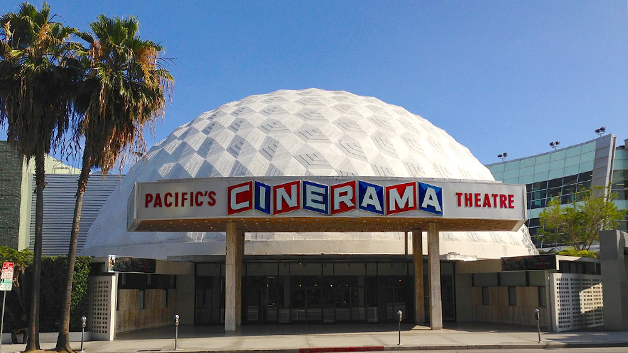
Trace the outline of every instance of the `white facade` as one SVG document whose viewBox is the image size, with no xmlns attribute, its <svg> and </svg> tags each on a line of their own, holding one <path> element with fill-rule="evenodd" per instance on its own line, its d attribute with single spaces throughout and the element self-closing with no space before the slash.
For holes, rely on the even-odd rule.
<svg viewBox="0 0 628 353">
<path fill-rule="evenodd" d="M 126 227 L 126 205 L 134 183 L 171 179 L 224 177 L 299 176 L 350 176 L 441 178 L 464 180 L 494 180 L 490 172 L 468 150 L 449 135 L 426 120 L 400 107 L 384 103 L 376 98 L 358 96 L 347 92 L 309 89 L 297 91 L 282 90 L 267 94 L 251 96 L 219 107 L 178 128 L 167 138 L 153 146 L 142 161 L 138 162 L 124 179 L 120 188 L 113 192 L 89 231 L 82 255 L 103 256 L 111 254 L 163 259 L 184 256 L 225 254 L 225 234 L 220 232 L 127 232 Z M 246 255 L 305 254 L 404 254 L 404 233 L 355 233 L 348 228 L 347 232 L 319 233 L 246 233 Z M 527 230 L 524 226 L 519 232 L 441 232 L 441 254 L 453 253 L 486 258 L 534 254 L 536 250 L 530 240 Z"/>
</svg>

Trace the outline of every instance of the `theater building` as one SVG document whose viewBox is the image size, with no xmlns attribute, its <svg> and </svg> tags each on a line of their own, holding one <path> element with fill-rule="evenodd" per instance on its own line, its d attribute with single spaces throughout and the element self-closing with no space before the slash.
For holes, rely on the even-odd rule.
<svg viewBox="0 0 628 353">
<path fill-rule="evenodd" d="M 94 269 L 90 284 L 91 305 L 88 326 L 95 338 L 113 339 L 117 333 L 172 324 L 175 313 L 185 325 L 222 325 L 226 331 L 237 331 L 240 325 L 291 324 L 394 323 L 400 310 L 407 321 L 438 329 L 448 322 L 485 322 L 536 325 L 534 310 L 540 308 L 542 327 L 552 330 L 570 329 L 558 315 L 566 309 L 560 298 L 578 292 L 601 293 L 598 263 L 555 256 L 539 256 L 525 225 L 527 198 L 525 183 L 495 181 L 491 172 L 448 134 L 421 117 L 372 97 L 364 97 L 342 91 L 309 90 L 285 90 L 247 97 L 205 113 L 179 128 L 152 148 L 124 177 L 91 178 L 95 219 L 89 229 L 80 254 L 93 257 Z M 61 214 L 67 199 L 76 175 L 53 178 L 45 192 L 55 203 L 54 212 Z M 572 276 L 589 278 L 586 287 L 557 286 L 557 279 Z M 43 235 L 60 240 L 58 223 Z M 599 311 L 597 304 L 585 310 L 590 317 Z M 601 322 L 594 315 L 593 327 Z M 103 196 L 109 195 L 101 208 Z"/>
<path fill-rule="evenodd" d="M 173 314 L 180 314 L 182 324 L 223 324 L 227 331 L 237 330 L 240 324 L 302 323 L 310 324 L 395 322 L 399 310 L 407 320 L 441 328 L 443 321 L 473 321 L 468 295 L 457 295 L 457 291 L 469 293 L 473 284 L 471 274 L 457 274 L 458 262 L 537 254 L 525 227 L 525 188 L 521 185 L 508 185 L 494 181 L 490 171 L 442 129 L 400 107 L 346 92 L 309 89 L 297 91 L 284 90 L 250 97 L 221 106 L 180 127 L 156 145 L 125 176 L 118 189 L 113 191 L 90 229 L 82 253 L 103 262 L 101 275 L 93 279 L 109 296 L 102 299 L 112 324 L 92 322 L 107 333 L 171 323 Z M 119 271 L 108 274 L 104 264 L 134 261 L 130 258 L 155 259 L 152 275 Z M 538 285 L 525 280 L 521 287 Z"/>
</svg>

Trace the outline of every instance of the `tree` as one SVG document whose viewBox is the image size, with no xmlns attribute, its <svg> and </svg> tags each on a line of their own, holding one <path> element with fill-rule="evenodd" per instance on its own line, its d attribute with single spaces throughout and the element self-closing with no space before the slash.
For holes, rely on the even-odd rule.
<svg viewBox="0 0 628 353">
<path fill-rule="evenodd" d="M 82 33 L 81 36 L 90 46 L 81 51 L 85 72 L 75 104 L 80 117 L 76 135 L 84 139 L 82 167 L 78 183 L 69 251 L 66 286 L 62 309 L 62 316 L 56 349 L 70 352 L 69 339 L 70 300 L 83 198 L 90 172 L 94 168 L 100 168 L 105 174 L 119 162 L 123 164 L 125 152 L 143 152 L 145 148 L 143 130 L 146 124 L 151 124 L 155 118 L 163 116 L 167 96 L 170 91 L 173 79 L 169 72 L 162 67 L 158 54 L 163 48 L 156 43 L 138 38 L 139 23 L 134 17 L 112 19 L 100 14 L 96 22 L 90 24 L 93 34 Z"/>
<path fill-rule="evenodd" d="M 626 214 L 625 210 L 619 210 L 613 201 L 617 198 L 616 194 L 610 192 L 610 188 L 598 187 L 578 191 L 576 197 L 568 204 L 562 206 L 559 198 L 555 198 L 550 201 L 546 209 L 541 212 L 540 217 L 541 230 L 539 235 L 549 242 L 558 242 L 571 244 L 575 251 L 588 250 L 594 242 L 599 239 L 599 231 L 617 228 L 618 221 L 624 218 Z"/>
<path fill-rule="evenodd" d="M 14 262 L 13 282 L 13 286 L 12 290 L 15 294 L 21 310 L 21 314 L 24 314 L 28 312 L 27 296 L 28 290 L 23 280 L 27 269 L 33 262 L 33 254 L 28 248 L 20 251 L 4 246 L 0 246 L 0 263 L 7 262 Z M 17 317 L 13 317 L 13 322 L 14 321 L 18 321 Z M 13 316 L 14 316 L 18 313 L 13 312 Z"/>
<path fill-rule="evenodd" d="M 45 2 L 40 11 L 28 3 L 22 3 L 18 13 L 8 13 L 0 16 L 0 124 L 7 125 L 7 138 L 9 143 L 17 148 L 18 152 L 27 159 L 34 158 L 35 162 L 36 196 L 36 210 L 34 256 L 34 270 L 29 321 L 29 335 L 26 347 L 26 351 L 39 350 L 39 310 L 42 243 L 43 199 L 43 190 L 45 186 L 45 172 L 44 167 L 45 157 L 52 149 L 63 146 L 63 138 L 71 123 L 72 84 L 75 80 L 76 71 L 68 64 L 71 60 L 72 49 L 68 39 L 75 30 L 53 21 L 50 15 L 50 8 Z"/>
</svg>

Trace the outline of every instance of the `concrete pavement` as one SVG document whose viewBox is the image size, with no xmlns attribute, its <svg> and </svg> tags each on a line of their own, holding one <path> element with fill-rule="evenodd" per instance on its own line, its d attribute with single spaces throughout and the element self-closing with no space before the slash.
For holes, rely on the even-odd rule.
<svg viewBox="0 0 628 353">
<path fill-rule="evenodd" d="M 538 337 L 533 328 L 480 324 L 456 324 L 434 332 L 427 327 L 411 325 L 402 325 L 400 346 L 397 325 L 309 325 L 243 326 L 241 332 L 233 334 L 221 333 L 221 327 L 211 326 L 183 326 L 179 328 L 178 352 L 288 352 L 310 353 L 318 352 L 416 350 L 497 349 L 603 347 L 628 347 L 628 331 L 617 332 L 595 331 L 557 333 L 542 333 L 542 342 L 538 343 Z M 156 329 L 144 330 L 119 335 L 113 342 L 97 341 L 85 342 L 84 348 L 87 353 L 148 352 L 163 352 L 174 351 L 175 327 L 164 327 Z M 2 344 L 2 352 L 18 352 L 24 349 L 24 344 Z M 42 349 L 50 349 L 54 347 L 54 343 L 42 343 Z M 78 351 L 80 347 L 80 341 L 71 345 Z"/>
</svg>

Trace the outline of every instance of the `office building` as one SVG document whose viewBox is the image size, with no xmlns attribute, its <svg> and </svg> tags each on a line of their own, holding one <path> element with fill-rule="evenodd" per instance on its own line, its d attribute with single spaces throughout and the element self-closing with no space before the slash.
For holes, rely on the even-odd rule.
<svg viewBox="0 0 628 353">
<path fill-rule="evenodd" d="M 514 183 L 525 184 L 527 189 L 528 215 L 527 225 L 537 247 L 556 247 L 564 244 L 548 244 L 541 238 L 534 238 L 540 226 L 539 216 L 552 198 L 559 197 L 562 203 L 566 204 L 572 201 L 579 190 L 597 186 L 602 187 L 610 185 L 612 191 L 619 197 L 614 201 L 619 209 L 628 209 L 628 151 L 626 147 L 627 139 L 618 145 L 617 138 L 612 134 L 606 134 L 592 140 L 571 146 L 554 149 L 546 153 L 486 165 L 496 179 L 508 183 Z M 626 231 L 628 226 L 625 219 L 619 223 L 618 230 Z M 554 147 L 560 146 L 554 142 Z"/>
</svg>

